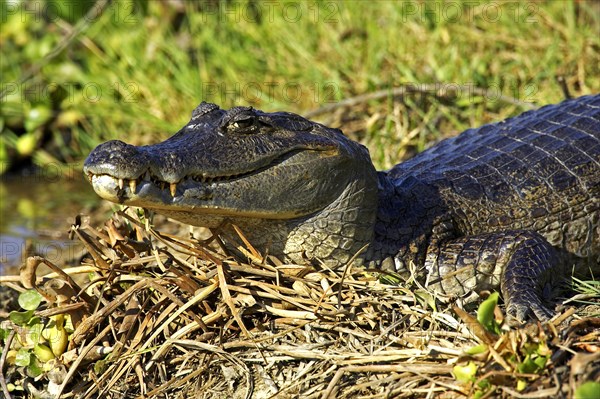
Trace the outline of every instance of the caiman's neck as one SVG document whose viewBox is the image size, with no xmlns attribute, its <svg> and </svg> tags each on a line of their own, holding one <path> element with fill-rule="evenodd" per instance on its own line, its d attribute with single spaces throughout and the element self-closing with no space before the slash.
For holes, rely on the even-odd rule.
<svg viewBox="0 0 600 399">
<path fill-rule="evenodd" d="M 330 267 L 344 266 L 358 252 L 355 264 L 382 267 L 397 271 L 404 269 L 409 261 L 419 265 L 425 260 L 421 258 L 431 233 L 426 229 L 439 215 L 431 212 L 429 203 L 437 199 L 435 190 L 411 176 L 400 178 L 390 178 L 387 172 L 375 172 L 372 168 L 346 186 L 339 197 L 322 210 L 308 217 L 291 220 L 272 220 L 240 219 L 233 221 L 244 233 L 250 242 L 263 253 L 272 254 L 287 262 L 306 264 L 307 260 L 314 264 L 322 263 Z M 415 199 L 416 193 L 422 196 Z M 230 232 L 229 237 L 235 236 Z"/>
<path fill-rule="evenodd" d="M 240 219 L 230 220 L 240 228 L 250 243 L 263 253 L 273 254 L 285 262 L 304 264 L 308 262 L 316 265 L 323 264 L 329 267 L 343 266 L 366 245 L 371 243 L 377 211 L 377 189 L 373 172 L 366 176 L 362 176 L 348 184 L 339 197 L 325 208 L 307 217 L 290 220 Z M 241 245 L 239 239 L 232 239 L 236 235 L 231 228 L 227 230 L 228 246 Z M 360 263 L 368 250 L 364 250 L 357 258 Z"/>
<path fill-rule="evenodd" d="M 438 194 L 433 187 L 428 186 L 412 176 L 397 177 L 393 178 L 389 176 L 388 172 L 380 171 L 377 175 L 378 186 L 377 213 L 369 249 L 365 255 L 365 261 L 369 266 L 399 271 L 406 268 L 410 261 L 419 266 L 424 260 L 422 256 L 430 238 L 430 233 L 427 229 L 439 215 L 431 211 L 430 203 L 436 200 Z"/>
</svg>

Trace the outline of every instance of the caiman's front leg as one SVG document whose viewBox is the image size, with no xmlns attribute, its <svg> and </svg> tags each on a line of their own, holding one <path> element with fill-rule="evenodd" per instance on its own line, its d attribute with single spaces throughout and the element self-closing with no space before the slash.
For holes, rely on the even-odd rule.
<svg viewBox="0 0 600 399">
<path fill-rule="evenodd" d="M 558 256 L 554 248 L 538 233 L 527 231 L 509 231 L 505 232 L 462 237 L 429 248 L 425 266 L 428 271 L 428 286 L 439 292 L 455 296 L 466 296 L 483 290 L 500 288 L 506 305 L 507 313 L 520 321 L 525 321 L 532 312 L 539 320 L 546 321 L 554 314 L 543 303 L 543 293 L 551 292 L 554 277 L 560 277 Z"/>
</svg>

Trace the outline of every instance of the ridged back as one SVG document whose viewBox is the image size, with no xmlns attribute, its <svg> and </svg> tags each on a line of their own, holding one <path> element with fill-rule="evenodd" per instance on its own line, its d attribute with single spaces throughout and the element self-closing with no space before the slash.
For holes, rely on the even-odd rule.
<svg viewBox="0 0 600 399">
<path fill-rule="evenodd" d="M 600 254 L 600 95 L 582 97 L 528 112 L 504 121 L 468 130 L 454 138 L 448 139 L 410 160 L 395 167 L 389 172 L 389 176 L 400 184 L 409 176 L 435 188 L 440 197 L 452 214 L 455 227 L 463 234 L 520 229 L 540 231 L 552 244 L 581 256 Z"/>
</svg>

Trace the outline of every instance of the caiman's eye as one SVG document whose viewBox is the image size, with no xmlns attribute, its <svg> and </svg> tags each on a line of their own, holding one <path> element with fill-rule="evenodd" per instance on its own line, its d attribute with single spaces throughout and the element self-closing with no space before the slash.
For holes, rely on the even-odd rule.
<svg viewBox="0 0 600 399">
<path fill-rule="evenodd" d="M 260 121 L 260 116 L 256 114 L 254 110 L 250 107 L 234 107 L 225 114 L 222 120 L 219 128 L 223 133 L 227 132 L 231 134 L 254 134 L 260 132 L 264 123 Z"/>
<path fill-rule="evenodd" d="M 253 127 L 255 123 L 255 118 L 253 117 L 247 117 L 249 118 L 240 119 L 233 121 L 229 124 L 230 129 L 234 129 L 245 130 Z"/>
</svg>

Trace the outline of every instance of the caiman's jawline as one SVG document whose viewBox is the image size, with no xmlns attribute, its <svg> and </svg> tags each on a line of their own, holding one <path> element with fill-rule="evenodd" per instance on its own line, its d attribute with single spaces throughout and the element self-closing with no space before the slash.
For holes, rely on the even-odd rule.
<svg viewBox="0 0 600 399">
<path fill-rule="evenodd" d="M 147 170 L 141 175 L 132 179 L 120 178 L 104 173 L 97 174 L 87 171 L 87 177 L 96 192 L 103 198 L 113 202 L 159 210 L 204 213 L 226 217 L 233 216 L 255 218 L 288 219 L 303 215 L 299 212 L 261 211 L 239 208 L 224 207 L 215 203 L 215 196 L 219 195 L 221 185 L 226 186 L 230 189 L 239 180 L 244 182 L 259 178 L 263 172 L 269 174 L 288 167 L 304 161 L 295 159 L 304 156 L 323 158 L 337 156 L 337 149 L 324 147 L 316 149 L 296 148 L 286 152 L 276 158 L 269 163 L 254 170 L 250 169 L 245 170 L 241 164 L 239 169 L 244 171 L 234 175 L 194 175 L 186 176 L 176 183 L 165 182 Z M 257 185 L 256 190 L 269 190 Z"/>
<path fill-rule="evenodd" d="M 244 178 L 252 174 L 258 173 L 284 161 L 286 159 L 301 151 L 320 151 L 334 153 L 335 149 L 331 150 L 305 149 L 295 149 L 285 153 L 268 164 L 258 168 L 245 170 L 239 173 L 227 175 L 212 175 L 207 174 L 187 175 L 183 177 L 180 181 L 192 180 L 198 183 L 204 184 L 208 184 L 224 182 L 229 182 L 236 179 Z M 163 189 L 168 188 L 172 197 L 176 197 L 176 189 L 178 182 L 167 182 L 154 175 L 147 169 L 141 174 L 132 178 L 119 178 L 107 173 L 94 173 L 90 171 L 87 172 L 87 177 L 91 184 L 93 176 L 108 176 L 116 181 L 120 190 L 124 190 L 126 185 L 131 193 L 135 193 L 138 184 L 144 181 L 150 182 Z"/>
</svg>

